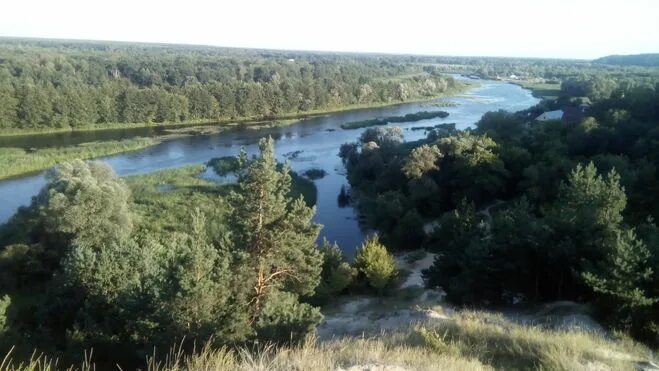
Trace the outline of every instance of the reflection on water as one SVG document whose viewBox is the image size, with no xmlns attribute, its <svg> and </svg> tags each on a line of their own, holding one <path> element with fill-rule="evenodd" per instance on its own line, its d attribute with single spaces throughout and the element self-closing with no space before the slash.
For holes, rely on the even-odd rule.
<svg viewBox="0 0 659 371">
<path fill-rule="evenodd" d="M 283 128 L 270 128 L 257 131 L 248 129 L 238 129 L 217 134 L 187 137 L 170 140 L 140 151 L 103 158 L 121 176 L 147 173 L 162 169 L 204 163 L 213 157 L 236 156 L 243 145 L 250 156 L 258 151 L 257 142 L 261 138 L 269 135 L 276 139 L 276 150 L 280 161 L 289 161 L 292 169 L 300 173 L 313 168 L 324 169 L 328 175 L 315 181 L 318 191 L 317 210 L 315 221 L 324 225 L 320 237 L 337 242 L 350 257 L 363 240 L 363 233 L 359 226 L 352 207 L 347 203 L 340 205 L 337 199 L 342 189 L 348 186 L 344 169 L 338 154 L 340 145 L 357 139 L 365 129 L 349 130 L 339 129 L 342 123 L 384 116 L 399 116 L 425 110 L 444 110 L 451 114 L 446 118 L 437 118 L 410 123 L 397 124 L 404 128 L 431 126 L 442 123 L 455 122 L 458 129 L 472 127 L 485 112 L 502 109 L 513 111 L 525 109 L 538 102 L 528 91 L 511 84 L 484 81 L 482 86 L 463 96 L 454 98 L 455 107 L 436 107 L 426 103 L 413 103 L 396 106 L 339 113 L 307 119 Z M 38 174 L 0 182 L 0 222 L 6 221 L 20 205 L 26 205 L 45 183 L 44 175 Z M 415 140 L 425 137 L 424 130 L 404 130 L 405 140 Z M 48 139 L 38 136 L 40 145 L 44 145 L 49 140 L 58 140 L 63 137 L 58 134 Z M 214 179 L 211 170 L 202 175 L 210 179 L 229 182 L 233 179 Z M 24 142 L 25 146 L 36 146 L 28 142 Z M 126 130 L 122 135 L 128 135 Z"/>
</svg>

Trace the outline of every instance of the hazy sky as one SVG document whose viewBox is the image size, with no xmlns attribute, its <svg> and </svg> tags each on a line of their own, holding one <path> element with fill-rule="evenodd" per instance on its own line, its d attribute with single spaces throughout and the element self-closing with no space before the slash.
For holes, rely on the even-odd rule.
<svg viewBox="0 0 659 371">
<path fill-rule="evenodd" d="M 583 58 L 593 58 L 609 54 L 626 54 L 659 51 L 659 0 L 448 0 L 367 1 L 363 0 L 272 0 L 266 1 L 246 0 L 224 1 L 181 0 L 175 1 L 112 0 L 108 1 L 82 0 L 3 0 L 0 6 L 0 36 L 19 36 L 179 43 L 262 48 L 427 54 Z"/>
</svg>

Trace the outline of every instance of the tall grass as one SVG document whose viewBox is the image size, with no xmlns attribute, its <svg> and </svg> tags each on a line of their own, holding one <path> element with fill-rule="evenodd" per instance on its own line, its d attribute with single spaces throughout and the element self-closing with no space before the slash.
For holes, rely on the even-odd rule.
<svg viewBox="0 0 659 371">
<path fill-rule="evenodd" d="M 496 315 L 467 311 L 459 314 L 452 320 L 439 320 L 431 324 L 413 326 L 408 332 L 385 333 L 369 338 L 341 338 L 324 342 L 311 339 L 298 346 L 290 347 L 262 346 L 256 349 L 220 347 L 216 348 L 206 346 L 191 353 L 185 353 L 181 347 L 173 347 L 167 356 L 150 356 L 146 362 L 146 370 L 153 371 L 213 370 L 311 370 L 316 371 L 353 369 L 422 370 L 633 370 L 637 362 L 651 361 L 657 356 L 650 350 L 626 338 L 613 339 L 594 333 L 574 331 L 558 331 L 514 324 Z M 0 371 L 37 370 L 51 371 L 57 368 L 57 362 L 42 356 L 33 356 L 33 360 L 14 367 L 9 355 L 0 367 Z M 78 369 L 88 370 L 95 367 L 87 356 Z"/>
<path fill-rule="evenodd" d="M 79 145 L 55 148 L 44 148 L 31 151 L 20 148 L 0 148 L 0 179 L 7 178 L 38 171 L 52 167 L 64 161 L 75 159 L 88 159 L 137 150 L 156 144 L 159 141 L 149 138 L 135 138 L 119 141 L 111 141 L 84 143 Z"/>
<path fill-rule="evenodd" d="M 534 326 L 525 326 L 512 323 L 500 316 L 487 313 L 466 311 L 461 313 L 452 321 L 447 321 L 424 327 L 417 327 L 412 331 L 426 346 L 440 353 L 471 359 L 475 359 L 496 369 L 515 370 L 537 369 L 556 370 L 606 369 L 619 370 L 633 369 L 636 362 L 655 358 L 653 352 L 643 346 L 624 337 L 614 340 L 593 332 L 556 330 L 549 330 Z"/>
</svg>

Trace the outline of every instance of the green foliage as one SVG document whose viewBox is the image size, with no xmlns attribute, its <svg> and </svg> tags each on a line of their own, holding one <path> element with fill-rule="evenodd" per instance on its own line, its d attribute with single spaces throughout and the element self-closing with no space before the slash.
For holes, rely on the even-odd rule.
<svg viewBox="0 0 659 371">
<path fill-rule="evenodd" d="M 88 159 L 137 150 L 154 145 L 158 142 L 154 139 L 144 138 L 136 138 L 124 140 L 86 143 L 74 146 L 51 148 L 44 148 L 33 151 L 28 151 L 24 149 L 14 148 L 0 148 L 0 179 L 37 171 L 52 167 L 62 162 L 69 161 L 76 159 Z"/>
<path fill-rule="evenodd" d="M 257 322 L 255 326 L 256 335 L 259 341 L 284 343 L 291 342 L 296 343 L 302 341 L 315 330 L 316 326 L 322 321 L 323 317 L 319 310 L 306 303 L 301 303 L 295 294 L 288 292 L 273 291 L 268 294 Z"/>
<path fill-rule="evenodd" d="M 128 183 L 134 191 L 131 204 L 128 186 L 105 165 L 78 161 L 60 166 L 49 175 L 49 182 L 30 208 L 24 210 L 9 228 L 25 228 L 26 232 L 14 236 L 16 242 L 0 250 L 0 287 L 26 299 L 12 303 L 12 317 L 8 333 L 26 333 L 28 346 L 61 350 L 66 363 L 82 349 L 94 347 L 100 353 L 96 360 L 136 366 L 150 348 L 170 345 L 178 339 L 185 338 L 185 344 L 231 344 L 261 341 L 297 342 L 313 331 L 322 318 L 317 309 L 299 299 L 313 295 L 321 278 L 324 260 L 315 243 L 320 227 L 312 222 L 314 209 L 307 206 L 302 197 L 291 199 L 291 177 L 287 168 L 276 164 L 272 139 L 261 142 L 262 155 L 248 161 L 244 155 L 239 158 L 238 185 L 219 185 L 197 178 L 203 166 L 192 166 L 129 178 Z M 348 272 L 343 264 L 338 264 L 338 273 L 327 272 L 328 294 L 334 295 L 338 286 L 349 284 L 336 275 Z"/>
<path fill-rule="evenodd" d="M 398 273 L 395 260 L 392 255 L 390 255 L 385 246 L 380 243 L 377 234 L 367 239 L 358 251 L 355 260 L 355 266 L 368 283 L 379 295 L 383 294 L 386 287 L 392 284 Z"/>
<path fill-rule="evenodd" d="M 282 171 L 278 169 L 274 151 L 274 141 L 269 137 L 259 143 L 261 151 L 260 156 L 244 164 L 244 168 L 239 173 L 239 184 L 238 191 L 231 194 L 231 212 L 230 219 L 234 233 L 233 244 L 245 253 L 244 283 L 251 288 L 249 312 L 253 322 L 258 322 L 263 308 L 263 302 L 272 291 L 285 290 L 300 295 L 311 295 L 320 280 L 322 257 L 315 244 L 320 228 L 311 221 L 315 210 L 307 206 L 301 197 L 293 201 L 288 197 L 292 179 L 286 166 Z"/>
<path fill-rule="evenodd" d="M 651 337 L 659 335 L 656 330 L 659 325 L 659 318 L 657 314 L 659 299 L 659 293 L 656 286 L 656 266 L 653 261 L 651 252 L 646 246 L 644 242 L 637 237 L 633 230 L 619 231 L 614 240 L 608 242 L 606 257 L 603 261 L 595 262 L 591 268 L 582 273 L 585 282 L 598 294 L 597 301 L 603 316 L 611 322 L 626 330 L 650 340 L 657 341 Z"/>
<path fill-rule="evenodd" d="M 131 187 L 132 199 L 131 212 L 136 225 L 136 229 L 151 234 L 158 234 L 176 231 L 181 232 L 190 232 L 187 224 L 180 221 L 189 220 L 191 209 L 197 208 L 205 215 L 208 222 L 206 227 L 211 240 L 217 241 L 227 233 L 227 226 L 225 220 L 227 212 L 226 200 L 222 197 L 228 193 L 230 186 L 219 186 L 215 183 L 207 180 L 201 179 L 200 174 L 205 170 L 201 164 L 164 170 L 142 175 L 126 177 L 125 181 Z"/>
<path fill-rule="evenodd" d="M 205 47 L 157 46 L 128 44 L 71 42 L 14 40 L 3 40 L 0 46 L 3 62 L 0 68 L 0 129 L 9 129 L 15 132 L 61 129 L 120 127 L 136 123 L 142 124 L 190 121 L 207 121 L 279 117 L 357 107 L 364 107 L 427 98 L 460 89 L 462 84 L 449 77 L 423 73 L 422 66 L 397 57 L 339 56 L 298 52 L 276 52 Z"/>
<path fill-rule="evenodd" d="M 476 124 L 480 132 L 497 141 L 502 140 L 509 140 L 517 138 L 523 133 L 525 122 L 521 117 L 519 117 L 512 113 L 501 110 L 494 112 L 486 112 L 483 116 Z"/>
<path fill-rule="evenodd" d="M 94 162 L 88 163 L 79 160 L 62 164 L 47 174 L 48 186 L 40 192 L 36 199 L 37 206 L 43 217 L 46 230 L 50 233 L 62 236 L 65 240 L 77 245 L 94 246 L 111 241 L 120 240 L 130 235 L 133 226 L 128 207 L 130 191 L 123 180 L 119 179 L 108 165 Z"/>
<path fill-rule="evenodd" d="M 376 146 L 382 146 L 392 144 L 396 144 L 402 142 L 404 138 L 403 137 L 402 129 L 398 127 L 389 127 L 385 128 L 370 128 L 364 131 L 360 137 L 360 141 L 362 144 L 375 143 Z"/>
<path fill-rule="evenodd" d="M 479 240 L 483 233 L 482 223 L 475 211 L 474 205 L 463 200 L 456 209 L 443 215 L 439 222 L 439 228 L 435 229 L 431 237 L 433 250 L 437 251 L 438 255 L 431 267 L 423 272 L 424 279 L 429 288 L 442 286 L 450 299 L 459 302 L 468 301 L 468 298 L 462 298 L 462 294 L 467 293 L 473 284 L 477 284 L 477 280 L 469 277 L 470 282 L 464 282 L 466 275 L 465 270 L 470 264 L 467 254 L 473 240 Z"/>
<path fill-rule="evenodd" d="M 169 279 L 171 283 L 167 287 L 169 299 L 163 313 L 171 319 L 172 327 L 171 334 L 186 334 L 187 337 L 205 339 L 213 336 L 223 339 L 231 339 L 232 335 L 236 336 L 236 328 L 246 323 L 238 318 L 231 303 L 232 291 L 225 285 L 233 280 L 230 269 L 231 259 L 231 254 L 226 248 L 214 246 L 208 242 L 208 235 L 206 229 L 207 221 L 205 215 L 197 209 L 191 214 L 191 233 L 189 238 L 179 240 L 175 247 L 179 249 L 172 264 L 173 271 Z"/>
<path fill-rule="evenodd" d="M 407 114 L 403 116 L 391 116 L 380 118 L 370 119 L 358 121 L 348 122 L 341 125 L 341 129 L 356 129 L 374 126 L 382 126 L 391 123 L 397 123 L 421 121 L 421 120 L 437 118 L 445 118 L 449 116 L 449 113 L 444 111 L 436 111 L 432 112 L 424 111 L 419 111 L 421 112 Z"/>
<path fill-rule="evenodd" d="M 43 283 L 50 279 L 53 272 L 58 268 L 61 255 L 61 251 L 46 248 L 40 243 L 30 245 L 24 244 L 14 244 L 4 246 L 0 251 L 0 288 L 7 291 L 11 291 Z"/>
<path fill-rule="evenodd" d="M 579 165 L 568 175 L 568 182 L 561 185 L 559 191 L 559 196 L 547 215 L 548 223 L 555 233 L 557 246 L 574 252 L 565 251 L 566 256 L 573 255 L 574 259 L 583 258 L 594 261 L 602 257 L 603 248 L 619 229 L 623 219 L 622 213 L 627 203 L 627 199 L 624 190 L 619 183 L 620 176 L 613 170 L 604 178 L 598 174 L 595 166 L 591 163 L 585 167 Z"/>
<path fill-rule="evenodd" d="M 407 143 L 382 140 L 379 128 L 368 129 L 359 142 L 343 145 L 340 151 L 357 204 L 368 226 L 379 231 L 388 245 L 398 248 L 424 247 L 439 254 L 437 261 L 424 275 L 430 287 L 441 286 L 453 302 L 475 304 L 528 303 L 555 300 L 591 301 L 600 317 L 612 325 L 654 342 L 657 334 L 657 292 L 657 234 L 643 224 L 648 217 L 659 218 L 659 179 L 657 175 L 659 139 L 657 128 L 657 75 L 646 69 L 624 69 L 628 74 L 608 73 L 596 68 L 581 74 L 564 66 L 544 77 L 563 81 L 561 97 L 521 112 L 489 112 L 479 121 L 475 130 L 458 131 L 448 126 L 431 130 L 425 139 Z M 579 122 L 530 123 L 529 119 L 544 111 L 577 107 L 587 110 L 587 117 Z M 433 225 L 431 236 L 414 238 L 414 225 Z M 491 77 L 494 70 L 505 76 L 506 67 L 491 63 L 478 74 Z M 637 230 L 640 237 L 629 237 L 630 230 Z"/>
<path fill-rule="evenodd" d="M 357 270 L 350 266 L 338 245 L 332 244 L 325 240 L 319 248 L 323 257 L 323 262 L 320 281 L 316 289 L 312 300 L 320 303 L 324 303 L 343 292 L 353 281 L 357 274 Z"/>
<path fill-rule="evenodd" d="M 229 174 L 237 171 L 240 167 L 238 159 L 234 156 L 224 156 L 226 157 L 214 158 L 209 161 L 207 165 L 213 168 L 214 172 L 220 176 L 225 176 Z"/>
<path fill-rule="evenodd" d="M 403 166 L 402 170 L 408 178 L 419 178 L 427 172 L 439 169 L 437 163 L 443 156 L 441 152 L 437 146 L 423 145 L 414 149 L 413 149 Z"/>
</svg>

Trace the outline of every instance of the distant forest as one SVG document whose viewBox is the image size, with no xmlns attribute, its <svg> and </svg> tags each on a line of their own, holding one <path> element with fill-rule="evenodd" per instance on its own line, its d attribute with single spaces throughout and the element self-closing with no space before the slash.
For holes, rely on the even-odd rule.
<svg viewBox="0 0 659 371">
<path fill-rule="evenodd" d="M 600 58 L 595 60 L 594 63 L 603 64 L 613 65 L 628 66 L 638 66 L 655 67 L 659 67 L 659 53 L 653 53 L 651 54 L 623 55 L 612 55 Z"/>
<path fill-rule="evenodd" d="M 399 57 L 325 54 L 313 53 L 162 45 L 88 42 L 64 42 L 41 40 L 0 39 L 0 128 L 29 129 L 72 128 L 117 123 L 147 123 L 225 120 L 244 118 L 269 118 L 315 111 L 325 111 L 355 105 L 384 104 L 434 96 L 456 87 L 453 78 L 440 76 L 414 62 Z"/>
<path fill-rule="evenodd" d="M 645 75 L 650 82 L 657 73 L 635 65 L 658 65 L 658 55 L 620 56 L 606 57 L 593 62 L 568 60 L 472 57 L 446 57 L 261 50 L 196 46 L 83 41 L 70 41 L 0 38 L 0 130 L 22 131 L 119 126 L 124 123 L 159 123 L 217 121 L 240 119 L 266 119 L 355 107 L 394 103 L 430 97 L 460 89 L 460 84 L 443 72 L 474 73 L 485 78 L 507 77 L 512 74 L 521 79 L 542 79 L 556 82 L 567 79 L 592 81 L 593 74 L 604 86 L 615 80 L 619 85 L 631 72 L 636 83 Z"/>
</svg>

